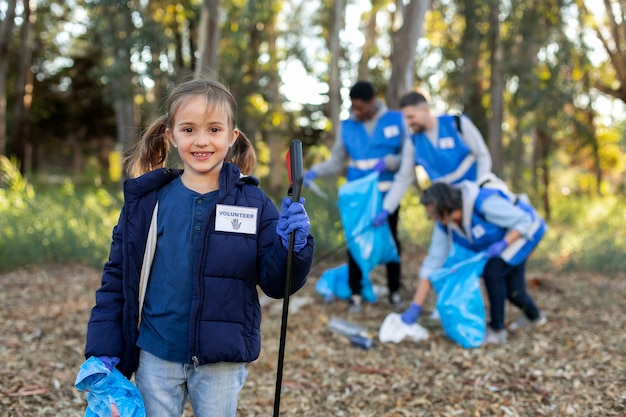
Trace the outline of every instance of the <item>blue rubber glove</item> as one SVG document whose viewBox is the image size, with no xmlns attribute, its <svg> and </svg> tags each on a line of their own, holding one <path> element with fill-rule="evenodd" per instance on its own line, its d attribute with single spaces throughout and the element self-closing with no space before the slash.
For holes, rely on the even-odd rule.
<svg viewBox="0 0 626 417">
<path fill-rule="evenodd" d="M 298 252 L 306 246 L 310 228 L 310 222 L 304 206 L 305 199 L 301 197 L 299 202 L 292 202 L 291 197 L 283 197 L 280 217 L 279 217 L 276 229 L 276 233 L 280 236 L 282 243 L 285 248 L 289 248 L 289 240 L 291 233 L 295 231 L 294 240 L 294 252 Z"/>
<path fill-rule="evenodd" d="M 374 218 L 373 221 L 373 225 L 376 227 L 382 226 L 387 220 L 389 216 L 389 212 L 387 210 L 383 210 L 377 214 Z"/>
<path fill-rule="evenodd" d="M 383 160 L 385 159 L 380 159 L 373 168 L 374 171 L 381 173 L 385 172 L 387 170 L 385 161 Z"/>
<path fill-rule="evenodd" d="M 410 325 L 414 323 L 416 323 L 415 322 L 419 316 L 421 311 L 421 306 L 413 302 L 401 316 L 401 319 L 405 324 Z"/>
<path fill-rule="evenodd" d="M 310 170 L 306 172 L 305 172 L 303 176 L 303 186 L 308 187 L 309 187 L 312 181 L 316 179 L 319 175 L 314 171 Z"/>
<path fill-rule="evenodd" d="M 486 252 L 485 256 L 490 259 L 499 257 L 504 250 L 505 250 L 508 245 L 508 242 L 504 239 L 502 239 L 492 244 L 486 251 Z"/>
<path fill-rule="evenodd" d="M 120 358 L 116 357 L 108 356 L 98 356 L 97 359 L 99 359 L 111 372 L 120 361 Z"/>
</svg>

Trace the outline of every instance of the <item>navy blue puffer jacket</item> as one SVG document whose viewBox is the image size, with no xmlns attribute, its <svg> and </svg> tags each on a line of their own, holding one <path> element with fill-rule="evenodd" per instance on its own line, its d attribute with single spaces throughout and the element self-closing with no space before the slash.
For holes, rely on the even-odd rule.
<svg viewBox="0 0 626 417">
<path fill-rule="evenodd" d="M 215 230 L 215 209 L 204 222 L 204 243 L 195 254 L 188 357 L 190 363 L 203 364 L 221 362 L 251 362 L 259 357 L 261 342 L 260 330 L 261 316 L 257 286 L 271 298 L 283 298 L 285 288 L 287 253 L 275 231 L 279 213 L 275 205 L 258 186 L 258 181 L 253 177 L 241 177 L 237 165 L 224 163 L 220 176 L 220 188 L 217 204 L 258 208 L 257 234 L 224 233 Z M 124 181 L 124 203 L 118 223 L 114 228 L 109 258 L 103 268 L 102 285 L 96 292 L 96 301 L 88 324 L 85 356 L 113 356 L 122 359 L 117 367 L 128 378 L 138 367 L 138 349 L 135 345 L 138 337 L 139 309 L 139 279 L 152 214 L 157 201 L 157 190 L 183 173 L 179 170 L 159 169 L 142 176 Z M 313 260 L 314 240 L 309 235 L 306 247 L 293 256 L 291 293 L 296 292 L 304 285 Z"/>
</svg>

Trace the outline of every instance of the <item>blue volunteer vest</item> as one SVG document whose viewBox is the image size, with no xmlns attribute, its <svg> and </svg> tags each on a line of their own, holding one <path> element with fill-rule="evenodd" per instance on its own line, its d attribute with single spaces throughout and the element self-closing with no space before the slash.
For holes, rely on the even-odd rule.
<svg viewBox="0 0 626 417">
<path fill-rule="evenodd" d="M 415 164 L 420 165 L 424 168 L 432 181 L 439 180 L 450 184 L 454 184 L 464 180 L 476 181 L 477 171 L 476 161 L 468 147 L 458 133 L 454 116 L 448 115 L 438 116 L 438 139 L 435 147 L 424 133 L 420 133 L 412 135 L 415 151 Z"/>
<path fill-rule="evenodd" d="M 509 197 L 501 191 L 492 189 L 481 188 L 474 203 L 474 209 L 471 220 L 471 228 L 470 232 L 472 241 L 456 233 L 452 233 L 453 241 L 463 246 L 476 252 L 480 252 L 485 250 L 492 244 L 503 238 L 508 230 L 493 224 L 486 221 L 481 213 L 481 208 L 484 201 L 489 197 L 495 194 L 511 201 Z M 531 205 L 524 201 L 518 199 L 517 201 L 512 201 L 521 209 L 530 214 L 532 220 L 532 224 L 526 235 L 519 238 L 511 244 L 502 252 L 501 257 L 508 265 L 516 266 L 522 263 L 530 254 L 538 244 L 544 235 L 547 228 L 545 221 Z M 446 228 L 438 223 L 438 227 Z"/>
<path fill-rule="evenodd" d="M 400 153 L 402 142 L 403 124 L 402 113 L 398 111 L 387 111 L 378 121 L 374 130 L 370 136 L 366 130 L 363 124 L 357 120 L 347 119 L 342 122 L 342 139 L 346 150 L 351 159 L 346 175 L 347 181 L 352 181 L 363 177 L 373 172 L 373 168 L 378 160 L 390 154 L 395 155 Z M 379 176 L 379 181 L 393 181 L 394 172 L 385 171 Z"/>
</svg>

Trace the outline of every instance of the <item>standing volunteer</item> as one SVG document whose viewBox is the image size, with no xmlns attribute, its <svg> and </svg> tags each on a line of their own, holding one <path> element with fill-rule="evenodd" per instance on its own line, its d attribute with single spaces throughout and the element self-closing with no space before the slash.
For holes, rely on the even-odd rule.
<svg viewBox="0 0 626 417">
<path fill-rule="evenodd" d="M 402 321 L 407 324 L 416 322 L 431 285 L 428 277 L 443 265 L 450 252 L 453 242 L 476 252 L 484 252 L 488 260 L 482 273 L 490 304 L 489 310 L 490 318 L 484 344 L 495 344 L 507 342 L 507 333 L 505 326 L 505 303 L 507 299 L 525 314 L 509 326 L 509 330 L 515 331 L 530 325 L 543 325 L 547 320 L 526 290 L 525 277 L 525 267 L 527 258 L 540 241 L 546 229 L 545 222 L 531 206 L 522 201 L 512 202 L 505 192 L 489 188 L 479 188 L 475 182 L 464 181 L 454 186 L 443 183 L 435 183 L 423 193 L 421 200 L 430 219 L 435 221 L 430 246 L 419 273 L 420 281 L 411 306 L 402 315 Z"/>
<path fill-rule="evenodd" d="M 351 107 L 349 119 L 343 120 L 338 128 L 336 138 L 331 150 L 331 157 L 327 160 L 315 165 L 304 174 L 304 187 L 309 186 L 315 178 L 339 175 L 345 171 L 347 162 L 346 180 L 351 181 L 356 180 L 376 171 L 380 173 L 379 190 L 385 194 L 391 186 L 394 174 L 400 165 L 401 152 L 404 142 L 408 142 L 408 131 L 401 112 L 389 110 L 385 104 L 376 98 L 374 89 L 371 83 L 359 80 L 350 90 Z M 351 294 L 349 312 L 359 312 L 362 308 L 362 282 L 363 274 L 353 256 L 348 252 L 349 283 Z M 401 304 L 400 292 L 401 266 L 399 261 L 386 264 L 389 301 L 394 306 Z M 400 253 L 400 245 L 397 235 L 399 203 L 394 209 L 376 218 L 373 223 L 381 225 L 388 221 L 393 237 Z"/>
<path fill-rule="evenodd" d="M 246 364 L 257 359 L 261 348 L 261 315 L 257 285 L 270 297 L 284 297 L 289 238 L 294 231 L 293 279 L 291 289 L 294 293 L 304 285 L 313 260 L 314 241 L 309 232 L 310 225 L 303 203 L 284 197 L 281 212 L 258 186 L 258 179 L 246 175 L 254 164 L 255 157 L 251 144 L 236 126 L 237 107 L 233 95 L 222 85 L 214 81 L 192 80 L 173 88 L 168 100 L 165 114 L 155 120 L 142 137 L 130 161 L 134 177 L 124 182 L 124 206 L 113 232 L 111 248 L 88 324 L 85 356 L 96 356 L 111 369 L 116 366 L 128 379 L 133 374 L 144 401 L 147 415 L 151 417 L 181 417 L 188 398 L 196 415 L 206 417 L 236 416 L 239 393 L 247 377 Z M 171 145 L 177 150 L 185 170 L 164 168 Z"/>
<path fill-rule="evenodd" d="M 505 184 L 491 173 L 492 163 L 489 151 L 481 134 L 469 118 L 464 115 L 456 116 L 447 114 L 436 116 L 432 114 L 428 101 L 424 95 L 416 91 L 412 91 L 401 97 L 399 103 L 403 115 L 412 132 L 410 141 L 405 142 L 402 161 L 393 183 L 383 202 L 383 213 L 389 213 L 394 211 L 415 178 L 415 166 L 422 166 L 432 182 L 441 182 L 452 184 L 465 180 L 481 182 L 489 180 L 497 181 L 500 187 L 506 188 Z"/>
</svg>

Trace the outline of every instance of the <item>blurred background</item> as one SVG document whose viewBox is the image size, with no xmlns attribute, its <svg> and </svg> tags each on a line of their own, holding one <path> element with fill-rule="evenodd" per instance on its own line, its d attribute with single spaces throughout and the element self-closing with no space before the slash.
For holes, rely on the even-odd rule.
<svg viewBox="0 0 626 417">
<path fill-rule="evenodd" d="M 306 167 L 327 157 L 338 121 L 348 115 L 348 90 L 356 80 L 370 80 L 390 108 L 397 108 L 398 96 L 417 87 L 429 93 L 435 113 L 465 113 L 473 120 L 489 145 L 496 171 L 515 192 L 526 192 L 552 228 L 531 261 L 540 268 L 612 271 L 626 269 L 625 203 L 626 35 L 624 3 L 616 0 L 371 0 L 271 0 L 239 1 L 199 0 L 179 1 L 145 0 L 0 0 L 0 271 L 53 262 L 77 262 L 100 267 L 107 257 L 111 233 L 122 205 L 123 158 L 153 118 L 163 113 L 162 101 L 174 83 L 194 77 L 213 77 L 229 87 L 239 103 L 238 125 L 254 142 L 259 159 L 255 172 L 266 192 L 276 201 L 287 192 L 285 153 L 292 138 L 303 140 Z M 318 181 L 330 197 L 327 201 L 304 190 L 319 257 L 345 247 L 335 196 L 341 181 L 335 178 Z M 403 240 L 422 246 L 429 242 L 431 226 L 418 202 L 418 186 L 406 195 L 400 214 Z"/>
</svg>

